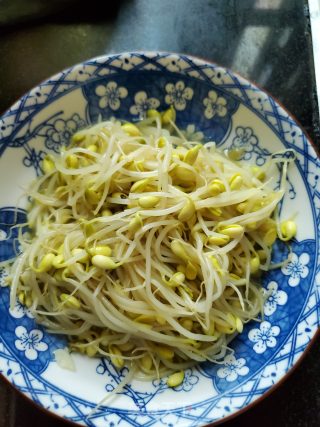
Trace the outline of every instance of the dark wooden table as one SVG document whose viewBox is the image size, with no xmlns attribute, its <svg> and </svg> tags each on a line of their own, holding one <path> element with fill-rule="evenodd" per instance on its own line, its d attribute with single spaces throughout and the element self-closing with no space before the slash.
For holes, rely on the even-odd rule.
<svg viewBox="0 0 320 427">
<path fill-rule="evenodd" d="M 144 0 L 109 1 L 105 13 L 99 1 L 51 0 L 1 0 L 0 7 L 0 112 L 8 108 L 18 97 L 47 77 L 68 66 L 88 58 L 106 53 L 134 50 L 157 50 L 181 52 L 200 56 L 219 63 L 258 83 L 284 104 L 298 119 L 319 147 L 320 143 L 319 120 L 307 3 L 303 0 Z M 225 427 L 244 426 L 318 427 L 320 423 L 320 349 L 318 341 L 311 349 L 295 372 L 270 396 L 249 411 L 226 423 Z M 43 413 L 5 383 L 0 380 L 0 427 L 63 427 L 65 423 Z"/>
</svg>

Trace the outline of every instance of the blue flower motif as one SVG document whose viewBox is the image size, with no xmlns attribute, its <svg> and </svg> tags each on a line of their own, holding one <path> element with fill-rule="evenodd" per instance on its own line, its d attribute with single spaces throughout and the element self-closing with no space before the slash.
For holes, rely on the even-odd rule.
<svg viewBox="0 0 320 427">
<path fill-rule="evenodd" d="M 234 355 L 230 354 L 225 357 L 224 362 L 224 366 L 218 369 L 217 372 L 218 377 L 224 379 L 228 382 L 232 382 L 236 380 L 237 380 L 238 376 L 244 376 L 248 374 L 249 373 L 249 369 L 246 365 L 246 359 L 242 358 L 236 359 Z"/>
<path fill-rule="evenodd" d="M 277 341 L 275 337 L 279 335 L 280 331 L 279 326 L 272 326 L 270 322 L 264 321 L 260 324 L 260 328 L 255 328 L 250 331 L 248 335 L 249 340 L 255 343 L 253 349 L 256 353 L 261 354 L 265 352 L 269 348 L 275 348 Z"/>
<path fill-rule="evenodd" d="M 10 315 L 14 318 L 19 319 L 25 316 L 30 317 L 28 318 L 33 318 L 33 316 L 28 308 L 24 305 L 17 299 L 13 309 L 9 309 L 9 311 Z"/>
<path fill-rule="evenodd" d="M 119 87 L 116 82 L 110 81 L 105 85 L 101 85 L 97 86 L 95 92 L 98 97 L 100 97 L 99 103 L 99 107 L 103 109 L 108 107 L 114 111 L 118 110 L 121 104 L 120 99 L 126 98 L 128 94 L 128 90 L 124 87 Z"/>
<path fill-rule="evenodd" d="M 183 383 L 173 389 L 176 391 L 183 391 L 188 392 L 192 389 L 194 385 L 198 383 L 199 379 L 200 378 L 196 375 L 194 375 L 192 370 L 190 369 L 188 369 L 184 371 L 184 378 Z"/>
<path fill-rule="evenodd" d="M 217 116 L 222 117 L 226 116 L 227 112 L 227 107 L 226 109 L 227 102 L 225 98 L 218 96 L 217 92 L 213 91 L 215 90 L 210 90 L 208 93 L 207 97 L 203 99 L 203 104 L 206 108 L 205 109 L 204 114 L 207 119 L 212 119 L 214 116 L 219 115 Z"/>
<path fill-rule="evenodd" d="M 134 98 L 135 104 L 130 107 L 130 113 L 134 115 L 139 115 L 140 118 L 145 118 L 147 110 L 152 109 L 156 109 L 159 107 L 160 103 L 158 99 L 152 97 L 148 98 L 146 92 L 144 91 L 140 91 L 136 93 Z"/>
<path fill-rule="evenodd" d="M 24 234 L 27 230 L 26 226 L 20 227 L 16 227 L 16 225 L 25 223 L 27 222 L 26 213 L 24 210 L 16 207 L 4 207 L 0 209 L 0 218 L 1 222 L 0 227 L 0 232 L 1 236 L 0 241 L 0 262 L 9 260 L 15 258 L 20 251 L 20 245 L 18 240 L 20 231 Z M 5 272 L 3 269 L 3 275 Z"/>
<path fill-rule="evenodd" d="M 288 282 L 289 286 L 294 287 L 298 286 L 300 282 L 301 278 L 306 278 L 309 272 L 309 268 L 307 266 L 310 260 L 310 257 L 308 253 L 303 253 L 298 257 L 296 253 L 289 254 L 289 261 L 286 265 L 281 268 L 282 273 L 288 276 L 290 276 Z"/>
<path fill-rule="evenodd" d="M 184 379 L 182 383 L 178 386 L 174 387 L 172 390 L 177 392 L 186 391 L 184 392 L 189 392 L 194 386 L 194 385 L 198 383 L 199 379 L 198 375 L 194 375 L 194 373 L 192 369 L 188 369 L 184 371 Z M 152 382 L 153 386 L 157 388 L 158 390 L 162 389 L 166 389 L 170 388 L 167 384 L 167 379 L 165 378 L 160 378 L 162 379 L 157 379 Z"/>
<path fill-rule="evenodd" d="M 259 146 L 258 143 L 259 141 L 257 137 L 254 133 L 252 128 L 239 126 L 235 130 L 235 136 L 232 141 L 232 148 L 238 149 L 242 153 L 241 158 L 243 160 L 248 161 L 255 157 L 255 161 L 258 166 L 262 166 L 266 162 L 266 158 L 271 154 L 268 150 Z"/>
<path fill-rule="evenodd" d="M 187 101 L 191 100 L 193 96 L 193 89 L 189 87 L 186 87 L 184 81 L 179 81 L 175 84 L 171 83 L 166 83 L 165 89 L 167 93 L 165 97 L 165 102 L 170 105 L 172 105 L 177 109 L 175 110 L 181 111 L 185 110 L 187 105 Z"/>
<path fill-rule="evenodd" d="M 237 148 L 244 148 L 248 150 L 252 149 L 252 146 L 257 145 L 258 141 L 258 139 L 254 134 L 252 128 L 248 127 L 244 127 L 238 126 L 235 131 L 236 135 L 233 139 L 233 145 Z"/>
<path fill-rule="evenodd" d="M 43 335 L 42 331 L 38 330 L 39 329 L 34 329 L 29 332 L 27 330 L 24 326 L 18 326 L 15 330 L 15 334 L 18 339 L 15 342 L 15 347 L 20 351 L 24 352 L 25 357 L 30 360 L 36 360 L 38 357 L 38 352 L 42 352 L 48 350 L 48 345 L 42 341 Z"/>
<path fill-rule="evenodd" d="M 203 141 L 204 137 L 204 136 L 203 132 L 199 131 L 196 130 L 196 126 L 193 124 L 189 124 L 186 128 L 186 129 L 181 131 L 181 132 L 185 137 L 188 141 Z"/>
<path fill-rule="evenodd" d="M 40 169 L 40 165 L 42 162 L 46 154 L 43 150 L 38 151 L 33 148 L 28 147 L 26 143 L 25 148 L 27 155 L 23 158 L 23 162 L 24 166 L 29 167 L 34 167 L 38 173 Z"/>
<path fill-rule="evenodd" d="M 278 285 L 276 282 L 272 281 L 268 284 L 267 288 L 269 295 L 264 304 L 264 314 L 267 316 L 271 316 L 276 310 L 278 305 L 285 305 L 288 299 L 287 293 L 281 290 L 278 290 Z"/>
<path fill-rule="evenodd" d="M 52 125 L 49 126 L 46 132 L 46 139 L 45 144 L 47 148 L 54 151 L 58 153 L 61 146 L 69 144 L 71 136 L 77 131 L 82 128 L 86 125 L 85 121 L 80 118 L 79 114 L 73 114 L 70 119 L 64 120 L 60 118 L 54 121 Z"/>
</svg>

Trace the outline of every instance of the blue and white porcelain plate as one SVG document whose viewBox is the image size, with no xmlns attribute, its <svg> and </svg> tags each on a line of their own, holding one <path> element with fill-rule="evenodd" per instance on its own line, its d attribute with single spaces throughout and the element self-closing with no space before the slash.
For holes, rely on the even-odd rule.
<svg viewBox="0 0 320 427">
<path fill-rule="evenodd" d="M 15 223 L 24 223 L 26 216 L 23 189 L 36 175 L 41 174 L 41 161 L 47 153 L 58 151 L 74 132 L 103 118 L 117 117 L 122 119 L 137 120 L 150 108 L 164 109 L 173 104 L 177 112 L 177 125 L 194 140 L 212 139 L 222 148 L 242 148 L 243 159 L 261 166 L 271 154 L 289 148 L 294 149 L 297 157 L 289 172 L 286 195 L 280 213 L 285 217 L 294 215 L 299 231 L 292 245 L 292 260 L 283 268 L 269 272 L 263 279 L 263 284 L 271 293 L 264 306 L 263 322 L 250 322 L 231 345 L 234 351 L 220 364 L 205 363 L 186 371 L 184 383 L 175 389 L 168 389 L 165 381 L 141 382 L 134 380 L 104 406 L 92 413 L 98 402 L 118 385 L 126 373 L 124 369 L 119 373 L 105 360 L 87 358 L 81 355 L 73 355 L 76 371 L 62 370 L 54 360 L 54 351 L 67 345 L 64 338 L 50 335 L 34 322 L 29 312 L 18 301 L 12 312 L 8 308 L 8 288 L 4 287 L 7 268 L 0 265 L 0 373 L 18 389 L 42 407 L 70 421 L 89 426 L 198 426 L 220 420 L 248 406 L 280 381 L 297 362 L 316 333 L 320 322 L 320 280 L 319 241 L 320 205 L 319 161 L 313 148 L 306 136 L 290 115 L 262 90 L 226 69 L 183 55 L 160 53 L 127 53 L 96 58 L 75 66 L 52 77 L 22 97 L 0 120 L 0 262 L 11 259 L 19 249 Z M 279 243 L 274 252 L 275 261 L 283 259 L 288 248 Z"/>
</svg>

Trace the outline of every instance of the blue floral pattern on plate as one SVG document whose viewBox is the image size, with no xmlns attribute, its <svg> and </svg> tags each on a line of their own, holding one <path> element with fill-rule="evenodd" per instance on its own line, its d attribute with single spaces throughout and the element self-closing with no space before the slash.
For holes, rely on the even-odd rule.
<svg viewBox="0 0 320 427">
<path fill-rule="evenodd" d="M 133 116 L 137 116 L 142 119 L 146 117 L 146 114 L 149 109 L 158 109 L 160 105 L 160 103 L 158 99 L 152 97 L 148 97 L 146 92 L 144 91 L 138 91 L 134 96 L 134 100 L 135 104 L 131 106 L 129 111 Z"/>
<path fill-rule="evenodd" d="M 69 144 L 71 136 L 77 131 L 85 126 L 86 122 L 80 118 L 78 114 L 73 114 L 68 120 L 64 120 L 60 117 L 51 123 L 47 123 L 45 131 L 45 138 L 46 136 L 45 144 L 46 148 L 50 150 L 54 151 L 58 153 L 61 146 Z"/>
<path fill-rule="evenodd" d="M 26 222 L 26 211 L 24 210 L 11 207 L 4 208 L 0 208 L 0 262 L 16 257 L 19 252 L 18 232 L 18 228 L 14 228 L 14 224 L 21 224 Z"/>
<path fill-rule="evenodd" d="M 204 85 L 196 80 L 173 74 L 169 78 L 162 73 L 157 72 L 140 70 L 138 74 L 131 72 L 129 81 L 125 75 L 119 75 L 115 83 L 113 74 L 91 82 L 82 87 L 83 93 L 88 102 L 86 114 L 86 118 L 89 123 L 94 123 L 100 118 L 106 118 L 112 115 L 119 118 L 130 120 L 144 116 L 147 108 L 167 109 L 169 105 L 173 105 L 177 112 L 177 124 L 182 128 L 186 128 L 192 118 L 207 139 L 213 138 L 217 143 L 221 143 L 230 128 L 232 115 L 238 108 L 238 101 L 226 93 L 221 94 L 219 89 L 212 91 Z M 142 89 L 137 92 L 137 88 Z"/>
<path fill-rule="evenodd" d="M 319 222 L 320 214 L 319 162 L 311 145 L 304 134 L 291 117 L 269 96 L 245 80 L 218 66 L 182 55 L 147 53 L 131 53 L 94 59 L 62 72 L 31 91 L 13 106 L 0 120 L 0 180 L 7 183 L 0 190 L 0 201 L 9 200 L 0 208 L 0 262 L 12 258 L 18 252 L 16 223 L 26 223 L 26 214 L 23 209 L 14 207 L 20 194 L 17 188 L 16 175 L 32 177 L 41 173 L 41 161 L 46 153 L 58 151 L 60 146 L 67 143 L 71 134 L 82 127 L 111 116 L 127 120 L 139 120 L 151 108 L 165 109 L 172 104 L 177 112 L 177 123 L 184 134 L 195 141 L 212 139 L 224 148 L 239 149 L 244 159 L 262 166 L 270 154 L 294 147 L 297 159 L 288 180 L 288 198 L 283 202 L 282 211 L 297 212 L 299 234 L 289 247 L 279 241 L 274 251 L 274 262 L 282 262 L 290 253 L 289 262 L 279 269 L 271 271 L 262 278 L 267 293 L 264 308 L 264 319 L 259 323 L 250 322 L 231 344 L 232 350 L 220 364 L 205 363 L 185 371 L 185 381 L 175 389 L 168 389 L 165 379 L 148 383 L 132 381 L 108 403 L 93 411 L 99 400 L 116 388 L 127 373 L 125 368 L 119 373 L 105 360 L 88 361 L 79 356 L 74 359 L 78 370 L 74 375 L 61 371 L 54 360 L 54 351 L 67 345 L 64 338 L 48 334 L 36 324 L 29 311 L 18 301 L 9 310 L 9 289 L 0 286 L 0 372 L 24 393 L 44 407 L 72 421 L 96 427 L 100 425 L 121 426 L 192 426 L 216 421 L 247 406 L 280 380 L 298 360 L 315 333 L 320 323 L 320 303 Z M 82 374 L 85 366 L 86 380 L 91 381 L 90 386 L 83 388 L 72 385 Z M 6 266 L 0 264 L 0 285 L 5 286 L 8 272 Z M 15 166 L 11 179 L 7 179 L 13 161 Z M 305 206 L 303 215 L 298 216 L 301 203 Z"/>
</svg>

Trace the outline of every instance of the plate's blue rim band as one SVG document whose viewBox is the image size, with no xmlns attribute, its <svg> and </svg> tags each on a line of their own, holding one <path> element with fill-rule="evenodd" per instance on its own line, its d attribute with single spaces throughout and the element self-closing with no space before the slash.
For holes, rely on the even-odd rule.
<svg viewBox="0 0 320 427">
<path fill-rule="evenodd" d="M 149 60 L 149 63 L 154 63 L 162 70 L 172 74 L 182 75 L 187 78 L 201 81 L 211 85 L 214 84 L 202 71 L 204 67 L 222 71 L 227 73 L 229 78 L 240 84 L 236 86 L 249 103 L 248 97 L 243 89 L 250 89 L 256 92 L 261 92 L 270 102 L 273 107 L 278 103 L 268 93 L 243 77 L 236 73 L 232 73 L 229 69 L 221 66 L 212 62 L 205 62 L 205 60 L 190 56 L 186 56 L 182 54 L 161 52 L 159 54 L 154 52 L 126 52 L 121 54 L 102 55 L 74 65 L 59 72 L 48 79 L 44 80 L 21 97 L 7 110 L 0 116 L 0 119 L 16 115 L 23 109 L 27 109 L 23 105 L 28 98 L 32 90 L 44 87 L 55 82 L 56 85 L 65 84 L 76 86 L 67 89 L 55 96 L 55 88 L 50 94 L 49 99 L 38 105 L 34 112 L 29 115 L 26 120 L 20 123 L 10 136 L 14 136 L 25 124 L 28 120 L 38 113 L 41 108 L 46 106 L 73 90 L 86 84 L 88 80 L 94 82 L 114 74 L 99 76 L 95 75 L 99 70 L 107 66 L 117 72 L 130 73 L 140 69 L 138 64 L 134 69 L 126 70 L 110 65 L 110 61 L 119 58 L 126 59 L 128 56 L 139 55 Z M 160 58 L 167 58 L 168 56 L 183 59 L 191 65 L 197 68 L 203 79 L 188 74 L 186 69 L 182 70 L 178 73 L 170 70 L 157 62 Z M 61 79 L 66 75 L 72 73 L 77 73 L 77 69 L 87 65 L 97 67 L 94 73 L 87 80 L 75 82 Z M 294 118 L 279 104 L 280 108 L 285 115 L 280 116 L 285 121 L 296 126 L 300 129 L 307 140 L 310 139 L 305 132 L 296 122 Z M 226 89 L 235 85 L 225 84 L 218 85 L 220 90 L 236 99 L 242 99 L 231 92 L 226 92 Z M 256 111 L 251 105 L 246 107 L 258 114 L 266 124 L 270 125 L 257 109 Z M 271 129 L 276 133 L 278 133 L 277 129 Z M 158 70 L 149 70 L 155 72 L 161 72 Z M 279 138 L 284 139 L 281 133 Z M 313 145 L 311 146 L 316 155 Z"/>
</svg>

